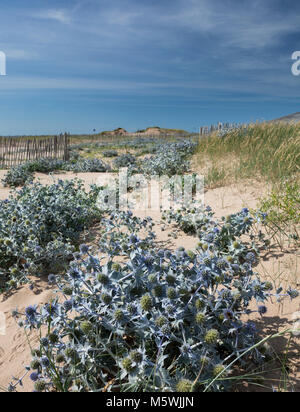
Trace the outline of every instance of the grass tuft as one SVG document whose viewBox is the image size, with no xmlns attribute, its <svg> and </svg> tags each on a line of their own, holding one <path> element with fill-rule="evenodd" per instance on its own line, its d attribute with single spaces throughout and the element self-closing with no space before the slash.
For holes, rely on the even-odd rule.
<svg viewBox="0 0 300 412">
<path fill-rule="evenodd" d="M 216 135 L 203 138 L 199 143 L 195 162 L 201 166 L 209 164 L 207 175 L 207 182 L 209 186 L 219 186 L 224 184 L 224 178 L 229 183 L 237 180 L 253 178 L 266 180 L 272 182 L 295 176 L 300 170 L 300 123 L 296 124 L 272 123 L 252 124 L 246 129 L 240 129 L 233 131 L 222 137 Z"/>
</svg>

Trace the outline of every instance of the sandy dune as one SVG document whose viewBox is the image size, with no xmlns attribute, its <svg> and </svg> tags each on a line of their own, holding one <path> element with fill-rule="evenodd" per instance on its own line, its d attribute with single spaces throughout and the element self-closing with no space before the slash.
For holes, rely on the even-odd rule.
<svg viewBox="0 0 300 412">
<path fill-rule="evenodd" d="M 6 332 L 2 336 L 0 327 L 0 387 L 7 387 L 12 376 L 21 377 L 24 372 L 24 367 L 29 363 L 31 358 L 27 340 L 22 329 L 19 329 L 11 315 L 11 311 L 17 307 L 19 311 L 23 311 L 28 305 L 40 304 L 48 301 L 54 293 L 45 280 L 35 280 L 35 291 L 30 291 L 26 285 L 7 297 L 0 296 L 0 312 L 4 313 L 6 320 Z M 260 184 L 249 183 L 236 185 L 210 190 L 205 193 L 205 203 L 211 206 L 218 217 L 239 211 L 243 207 L 255 208 L 258 200 L 264 193 L 266 189 Z M 299 256 L 289 250 L 283 251 L 277 250 L 271 255 L 264 256 L 262 262 L 258 268 L 258 272 L 264 277 L 278 282 L 282 280 L 300 286 L 300 265 Z M 291 326 L 291 320 L 294 312 L 300 310 L 300 300 L 298 299 L 292 303 L 287 300 L 283 301 L 279 309 L 277 304 L 270 304 L 268 308 L 268 316 L 262 321 L 259 317 L 254 317 L 262 329 L 267 333 L 273 333 Z M 162 231 L 160 223 L 160 213 L 141 210 L 138 214 L 142 217 L 150 214 L 156 222 L 155 230 L 162 245 L 167 245 L 173 248 L 183 245 L 187 249 L 194 249 L 197 242 L 195 238 L 181 233 L 177 233 L 177 238 L 168 230 Z M 108 178 L 105 174 L 93 173 L 79 174 L 66 173 L 53 175 L 53 177 L 40 174 L 36 175 L 43 184 L 50 183 L 59 178 L 63 179 L 76 177 L 83 179 L 87 188 L 90 183 L 98 183 L 105 184 Z M 290 348 L 291 370 L 291 378 L 295 386 L 295 390 L 300 390 L 299 384 L 300 380 L 299 351 L 299 340 L 294 340 Z M 26 377 L 22 391 L 32 391 L 32 383 Z M 275 349 L 281 350 L 287 342 L 284 338 L 275 343 Z M 9 189 L 0 186 L 0 198 L 5 199 L 8 195 Z M 0 171 L 0 180 L 5 172 Z M 279 377 L 274 373 L 271 378 Z M 31 338 L 34 342 L 34 334 Z"/>
</svg>

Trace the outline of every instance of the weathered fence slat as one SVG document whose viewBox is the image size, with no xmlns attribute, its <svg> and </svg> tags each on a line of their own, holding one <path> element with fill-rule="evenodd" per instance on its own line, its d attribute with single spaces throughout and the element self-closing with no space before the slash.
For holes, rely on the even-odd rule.
<svg viewBox="0 0 300 412">
<path fill-rule="evenodd" d="M 65 160 L 69 160 L 69 143 L 70 145 L 69 135 L 66 133 L 58 136 L 50 137 L 0 137 L 0 163 L 1 167 L 9 167 L 23 163 L 27 161 L 44 157 L 51 158 L 61 158 Z"/>
</svg>

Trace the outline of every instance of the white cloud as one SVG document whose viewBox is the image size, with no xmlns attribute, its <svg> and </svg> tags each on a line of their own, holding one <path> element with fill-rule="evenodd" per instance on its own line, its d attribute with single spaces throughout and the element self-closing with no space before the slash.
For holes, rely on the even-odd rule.
<svg viewBox="0 0 300 412">
<path fill-rule="evenodd" d="M 34 13 L 33 16 L 34 18 L 41 19 L 55 20 L 59 22 L 64 24 L 68 24 L 71 22 L 71 18 L 69 14 L 65 11 L 64 10 L 48 9 L 49 10 L 45 10 Z"/>
<path fill-rule="evenodd" d="M 218 38 L 221 45 L 231 47 L 237 47 L 243 49 L 259 49 L 276 44 L 281 38 L 284 35 L 298 31 L 299 13 L 284 16 L 283 13 L 277 14 L 272 10 L 272 4 L 266 0 L 266 2 L 256 1 L 248 2 L 246 8 L 244 3 L 236 2 L 235 6 L 229 2 L 223 2 L 211 0 L 184 0 L 182 9 L 173 14 L 168 17 L 164 17 L 167 23 L 175 24 L 195 32 L 201 33 Z"/>
</svg>

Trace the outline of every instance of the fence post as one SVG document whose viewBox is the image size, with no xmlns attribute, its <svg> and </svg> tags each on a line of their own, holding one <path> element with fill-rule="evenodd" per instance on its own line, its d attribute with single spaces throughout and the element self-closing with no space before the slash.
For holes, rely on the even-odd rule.
<svg viewBox="0 0 300 412">
<path fill-rule="evenodd" d="M 69 160 L 69 137 L 67 133 L 65 133 L 63 137 L 64 139 L 64 160 L 67 161 Z"/>
</svg>

